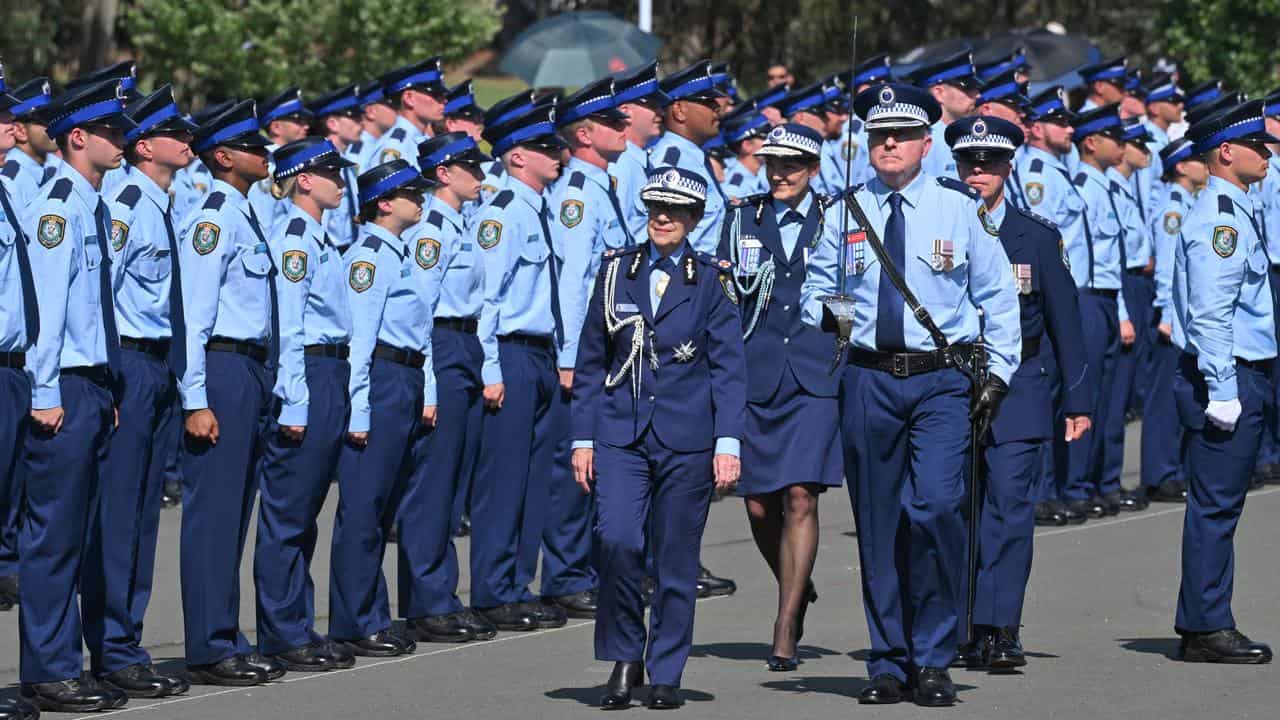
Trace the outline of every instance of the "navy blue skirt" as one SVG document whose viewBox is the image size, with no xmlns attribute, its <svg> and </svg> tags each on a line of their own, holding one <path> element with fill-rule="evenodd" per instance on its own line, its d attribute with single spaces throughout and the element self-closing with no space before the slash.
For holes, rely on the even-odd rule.
<svg viewBox="0 0 1280 720">
<path fill-rule="evenodd" d="M 777 392 L 767 403 L 748 403 L 742 450 L 742 470 L 738 490 L 738 495 L 757 495 L 771 493 L 795 484 L 816 483 L 823 489 L 842 485 L 843 464 L 839 434 L 838 398 L 832 397 L 817 397 L 806 392 L 795 379 L 789 367 L 782 375 Z"/>
</svg>

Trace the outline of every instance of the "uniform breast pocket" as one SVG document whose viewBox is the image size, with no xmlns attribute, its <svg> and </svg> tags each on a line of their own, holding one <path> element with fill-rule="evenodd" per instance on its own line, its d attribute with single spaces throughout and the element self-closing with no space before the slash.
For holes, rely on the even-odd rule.
<svg viewBox="0 0 1280 720">
<path fill-rule="evenodd" d="M 954 303 L 959 294 L 963 292 L 967 283 L 967 248 L 956 242 L 939 240 L 934 242 L 930 249 L 917 255 L 916 261 L 924 267 L 917 267 L 917 271 L 907 275 L 908 282 L 912 283 L 912 289 L 923 302 L 941 302 Z M 920 282 L 916 283 L 916 278 L 921 278 Z"/>
<path fill-rule="evenodd" d="M 150 282 L 159 282 L 169 277 L 172 269 L 171 257 L 166 256 L 150 256 L 139 258 L 129 267 L 129 271 L 140 279 Z"/>
<path fill-rule="evenodd" d="M 263 252 L 258 252 L 252 248 L 240 248 L 240 257 L 241 263 L 247 275 L 254 277 L 264 277 L 268 275 L 272 268 L 272 264 L 269 255 Z"/>
<path fill-rule="evenodd" d="M 1258 277 L 1267 274 L 1269 262 L 1263 246 L 1260 242 L 1255 249 L 1250 253 L 1246 260 L 1246 265 L 1249 272 L 1252 277 Z"/>
<path fill-rule="evenodd" d="M 101 267 L 103 258 L 97 243 L 97 236 L 90 236 L 85 239 L 84 255 L 85 259 L 85 267 L 91 271 L 95 271 Z"/>
<path fill-rule="evenodd" d="M 521 260 L 526 263 L 536 265 L 542 264 L 548 259 L 550 252 L 548 247 L 540 236 L 531 236 L 524 244 L 521 250 Z"/>
</svg>

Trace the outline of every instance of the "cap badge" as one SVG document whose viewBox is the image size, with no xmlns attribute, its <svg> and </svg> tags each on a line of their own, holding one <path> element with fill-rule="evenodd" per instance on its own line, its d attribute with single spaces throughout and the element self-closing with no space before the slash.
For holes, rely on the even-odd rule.
<svg viewBox="0 0 1280 720">
<path fill-rule="evenodd" d="M 984 121 L 980 120 L 976 120 L 973 124 L 971 130 L 973 134 L 978 137 L 984 137 L 987 133 L 988 129 Z"/>
<path fill-rule="evenodd" d="M 891 87 L 885 86 L 887 87 L 882 88 L 879 94 L 879 104 L 886 105 L 892 104 L 895 100 L 895 93 Z"/>
</svg>

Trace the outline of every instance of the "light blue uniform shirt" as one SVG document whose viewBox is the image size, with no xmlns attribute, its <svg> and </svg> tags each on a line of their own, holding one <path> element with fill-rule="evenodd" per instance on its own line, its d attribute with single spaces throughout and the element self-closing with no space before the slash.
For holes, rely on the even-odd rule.
<svg viewBox="0 0 1280 720">
<path fill-rule="evenodd" d="M 1280 264 L 1280 157 L 1273 155 L 1269 158 L 1268 171 L 1261 184 L 1261 195 L 1263 202 L 1264 221 L 1261 227 L 1271 260 L 1273 264 Z"/>
<path fill-rule="evenodd" d="M 1126 269 L 1144 268 L 1152 255 L 1152 242 L 1148 227 L 1127 179 L 1114 168 L 1109 168 L 1105 175 L 1113 181 L 1111 189 L 1113 199 L 1120 218 L 1125 246 Z"/>
<path fill-rule="evenodd" d="M 713 173 L 707 166 L 707 159 L 703 150 L 691 141 L 667 130 L 650 150 L 650 163 L 656 167 L 671 166 L 694 172 L 705 179 L 708 184 L 703 218 L 688 236 L 688 243 L 697 251 L 713 255 L 717 252 L 723 222 L 726 214 L 725 199 Z"/>
<path fill-rule="evenodd" d="M 1183 222 L 1173 281 L 1173 303 L 1182 325 L 1174 328 L 1176 344 L 1197 356 L 1197 366 L 1206 379 L 1209 401 L 1229 401 L 1238 398 L 1235 358 L 1257 361 L 1276 357 L 1275 322 L 1265 249 L 1251 219 L 1251 204 L 1244 190 L 1213 175 Z"/>
<path fill-rule="evenodd" d="M 776 199 L 770 201 L 776 220 L 784 253 L 786 258 L 794 257 L 794 250 L 805 220 L 814 201 L 814 194 L 805 192 L 797 208 L 793 210 L 783 202 Z"/>
<path fill-rule="evenodd" d="M 275 170 L 273 157 L 268 157 L 268 176 L 252 185 L 247 195 L 249 201 L 255 212 L 265 234 L 286 215 L 287 209 L 283 200 L 277 198 L 272 194 L 273 178 Z M 273 155 L 279 146 L 273 144 L 267 148 Z"/>
<path fill-rule="evenodd" d="M 839 138 L 823 140 L 820 152 L 820 170 L 819 175 L 821 187 L 815 185 L 813 189 L 821 194 L 834 195 L 855 184 L 854 182 L 847 182 L 845 176 L 846 164 L 843 153 L 846 142 L 846 135 L 842 134 Z"/>
<path fill-rule="evenodd" d="M 17 229 L 11 224 L 7 213 L 0 209 L 0 352 L 27 352 L 32 339 L 27 337 L 24 299 L 17 246 Z M 19 212 L 18 207 L 14 206 L 14 213 Z M 28 247 L 28 252 L 34 252 L 33 248 Z M 20 218 L 14 218 L 18 222 L 22 222 Z"/>
<path fill-rule="evenodd" d="M 925 172 L 936 177 L 958 178 L 957 166 L 952 152 L 945 140 L 945 133 L 948 125 L 940 120 L 931 126 L 932 145 L 928 153 L 923 159 L 922 167 Z"/>
<path fill-rule="evenodd" d="M 172 335 L 170 319 L 170 288 L 174 263 L 165 217 L 170 201 L 168 193 L 142 172 L 134 171 L 123 185 L 107 197 L 112 220 L 110 248 L 113 256 L 113 286 L 117 327 L 121 336 L 154 340 L 170 339 Z"/>
<path fill-rule="evenodd" d="M 438 244 L 438 257 L 434 262 L 424 259 L 427 264 L 440 269 L 439 290 L 434 313 L 434 318 L 479 319 L 483 302 L 483 267 L 474 235 L 460 213 L 437 199 L 429 198 L 424 206 L 423 220 L 403 234 L 409 245 L 416 248 L 421 240 L 428 239 Z M 431 243 L 424 247 L 424 254 L 429 255 Z"/>
<path fill-rule="evenodd" d="M 1166 203 L 1154 216 L 1150 225 L 1154 240 L 1155 266 L 1155 283 L 1156 295 L 1153 306 L 1162 311 L 1161 321 L 1172 325 L 1176 317 L 1172 303 L 1172 282 L 1176 250 L 1183 223 L 1192 206 L 1195 198 L 1182 186 L 1174 183 L 1163 194 Z"/>
<path fill-rule="evenodd" d="M 367 432 L 370 428 L 369 371 L 375 346 L 380 344 L 425 354 L 429 354 L 432 326 L 428 288 L 423 277 L 414 272 L 415 262 L 403 240 L 380 226 L 365 222 L 361 241 L 344 255 L 353 323 L 351 346 L 351 417 L 348 428 L 349 432 Z M 423 365 L 424 394 L 428 386 L 429 365 Z M 435 405 L 434 397 L 424 395 L 424 406 Z"/>
<path fill-rule="evenodd" d="M 360 171 L 357 157 L 349 148 L 341 153 L 344 159 L 357 164 L 356 167 L 343 168 L 341 172 L 345 185 L 342 201 L 337 208 L 326 209 L 321 216 L 325 230 L 334 246 L 343 251 L 354 243 L 359 233 L 357 226 L 353 219 L 358 216 L 358 188 L 357 179 Z"/>
<path fill-rule="evenodd" d="M 8 190 L 15 213 L 24 213 L 29 206 L 38 199 L 40 189 L 45 187 L 62 162 L 54 155 L 49 155 L 43 165 L 25 152 L 15 147 L 6 154 L 6 160 L 0 175 L 0 180 Z"/>
<path fill-rule="evenodd" d="M 205 344 L 214 336 L 266 345 L 270 337 L 272 325 L 271 275 L 273 267 L 270 249 L 263 234 L 256 232 L 250 222 L 251 207 L 245 195 L 224 181 L 215 179 L 204 202 L 182 220 L 178 230 L 179 263 L 186 328 L 186 368 L 178 384 L 185 410 L 207 409 Z"/>
<path fill-rule="evenodd" d="M 418 144 L 430 137 L 417 129 L 412 122 L 402 115 L 398 115 L 394 124 L 376 142 L 370 157 L 369 166 L 362 165 L 366 170 L 396 159 L 403 159 L 416 167 L 418 154 Z"/>
<path fill-rule="evenodd" d="M 1082 247 L 1083 253 L 1075 252 L 1068 248 L 1071 259 L 1071 265 L 1078 284 L 1083 278 L 1084 284 L 1079 287 L 1117 291 L 1121 289 L 1121 246 L 1123 231 L 1121 220 L 1113 207 L 1110 195 L 1112 182 L 1104 173 L 1091 165 L 1081 162 L 1073 183 L 1084 200 L 1086 209 L 1085 218 L 1088 225 L 1088 235 L 1091 239 L 1093 260 L 1092 279 L 1090 283 L 1088 246 Z M 1128 321 L 1126 303 L 1118 302 L 1119 321 Z"/>
<path fill-rule="evenodd" d="M 905 268 L 899 268 L 907 282 L 950 343 L 974 342 L 981 331 L 990 354 L 990 371 L 1007 383 L 1020 362 L 1021 344 L 1020 303 L 1008 259 L 1001 243 L 985 230 L 978 214 L 979 202 L 974 195 L 942 186 L 939 179 L 922 172 L 902 191 L 905 226 Z M 853 242 L 857 223 L 849 216 L 850 234 L 843 243 L 837 233 L 825 233 L 810 259 L 805 280 L 801 288 L 802 320 L 820 327 L 824 309 L 819 298 L 837 292 L 838 264 L 844 261 L 848 270 L 843 291 L 855 299 L 855 316 L 851 342 L 856 347 L 876 351 L 877 305 L 881 268 L 867 241 Z M 893 191 L 877 179 L 855 191 L 857 199 L 881 239 L 890 213 L 889 196 Z M 904 308 L 904 338 L 909 351 L 926 351 L 936 349 L 931 337 L 909 311 Z M 845 205 L 839 202 L 827 211 L 826 226 L 840 228 Z M 985 318 L 981 328 L 977 308 L 984 310 Z M 934 259 L 950 259 L 949 268 Z"/>
<path fill-rule="evenodd" d="M 64 162 L 23 221 L 29 242 L 30 258 L 39 309 L 40 331 L 34 355 L 27 358 L 28 372 L 33 378 L 33 409 L 48 409 L 61 406 L 59 380 L 61 368 L 106 365 L 108 360 L 102 304 L 101 265 L 111 259 L 103 257 L 99 244 L 95 210 L 100 200 L 99 192 L 76 170 Z"/>
<path fill-rule="evenodd" d="M 1056 224 L 1062 237 L 1064 262 L 1070 271 L 1078 288 L 1088 287 L 1088 247 L 1089 237 L 1086 226 L 1085 203 L 1074 184 L 1062 159 L 1040 148 L 1024 146 L 1026 152 L 1019 161 L 1019 177 L 1022 183 L 1021 195 L 1029 210 Z"/>
<path fill-rule="evenodd" d="M 1145 145 L 1152 152 L 1149 167 L 1137 169 L 1130 179 L 1130 189 L 1139 203 L 1146 223 L 1150 225 L 1154 216 L 1164 204 L 1163 194 L 1167 188 L 1161 179 L 1164 169 L 1159 153 L 1170 141 L 1167 133 L 1144 117 L 1142 122 L 1154 139 Z"/>
<path fill-rule="evenodd" d="M 362 129 L 360 137 L 359 146 L 355 151 L 354 157 L 348 158 L 358 164 L 357 172 L 361 173 L 377 165 L 373 162 L 375 152 L 379 143 L 380 137 L 376 137 L 367 131 Z"/>
<path fill-rule="evenodd" d="M 609 174 L 617 180 L 616 190 L 627 224 L 629 236 L 642 235 L 647 223 L 647 213 L 644 205 L 640 198 L 640 191 L 647 182 L 650 167 L 648 152 L 628 140 L 626 148 L 622 155 L 608 167 Z"/>
<path fill-rule="evenodd" d="M 305 345 L 349 344 L 352 332 L 351 312 L 344 287 L 345 271 L 339 251 L 325 233 L 320 223 L 287 199 L 280 202 L 286 207 L 286 213 L 267 236 L 273 261 L 280 270 L 276 285 L 280 318 L 279 365 L 273 393 L 282 402 L 279 420 L 280 425 L 303 426 L 308 424 L 309 391 L 306 380 Z"/>
<path fill-rule="evenodd" d="M 841 173 L 846 155 L 845 145 L 849 148 L 852 175 L 849 187 L 869 182 L 876 174 L 870 164 L 869 157 L 869 135 L 863 122 L 858 117 L 851 117 L 842 128 L 839 140 L 840 144 Z M 853 124 L 852 138 L 849 137 L 849 126 Z"/>
<path fill-rule="evenodd" d="M 187 214 L 200 205 L 212 184 L 213 180 L 211 173 L 199 158 L 195 158 L 188 166 L 180 170 L 175 174 L 171 190 L 174 199 L 173 210 L 173 218 L 178 219 L 185 218 Z"/>
<path fill-rule="evenodd" d="M 113 197 L 122 184 L 130 180 L 135 173 L 131 168 L 127 161 L 122 161 L 119 167 L 109 170 L 105 173 L 101 184 L 100 193 L 104 198 L 109 197 Z"/>
<path fill-rule="evenodd" d="M 475 216 L 475 240 L 481 251 L 484 279 L 484 300 L 478 324 L 478 335 L 483 351 L 482 379 L 485 384 L 503 383 L 499 355 L 498 336 L 520 333 L 551 338 L 555 334 L 555 324 L 551 302 L 551 252 L 544 237 L 539 215 L 546 206 L 542 196 L 522 181 L 511 177 L 506 187 Z M 559 263 L 563 263 L 563 248 L 556 245 L 554 233 L 552 240 Z M 548 225 L 554 222 L 546 208 Z"/>
<path fill-rule="evenodd" d="M 723 191 L 731 201 L 769 192 L 769 188 L 766 169 L 763 163 L 757 171 L 753 173 L 749 170 L 735 157 L 725 158 Z"/>
</svg>

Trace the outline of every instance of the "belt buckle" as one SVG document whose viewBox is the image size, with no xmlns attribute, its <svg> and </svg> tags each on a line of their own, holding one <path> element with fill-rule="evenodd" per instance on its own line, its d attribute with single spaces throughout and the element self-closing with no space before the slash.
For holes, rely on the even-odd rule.
<svg viewBox="0 0 1280 720">
<path fill-rule="evenodd" d="M 908 357 L 905 353 L 896 353 L 892 355 L 892 376 L 900 378 L 905 378 L 909 377 Z"/>
</svg>

